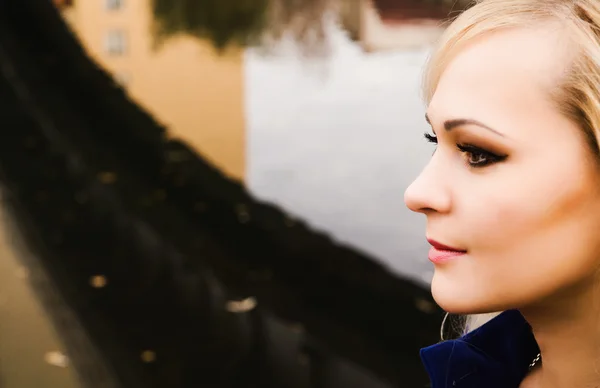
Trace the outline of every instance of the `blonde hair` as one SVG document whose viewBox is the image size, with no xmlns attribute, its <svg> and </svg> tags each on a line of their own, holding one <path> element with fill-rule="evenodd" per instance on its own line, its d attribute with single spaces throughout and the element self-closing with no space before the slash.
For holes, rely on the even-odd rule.
<svg viewBox="0 0 600 388">
<path fill-rule="evenodd" d="M 551 96 L 559 110 L 579 125 L 596 155 L 600 156 L 598 145 L 600 134 L 600 0 L 479 0 L 470 8 L 458 16 L 448 27 L 443 34 L 426 67 L 423 83 L 423 93 L 426 104 L 429 104 L 436 89 L 443 71 L 459 50 L 471 41 L 487 33 L 507 28 L 530 27 L 536 23 L 551 22 L 559 23 L 571 40 L 575 52 L 567 72 L 551 92 Z M 471 331 L 485 323 L 499 313 L 466 316 L 464 320 L 463 334 Z"/>
</svg>

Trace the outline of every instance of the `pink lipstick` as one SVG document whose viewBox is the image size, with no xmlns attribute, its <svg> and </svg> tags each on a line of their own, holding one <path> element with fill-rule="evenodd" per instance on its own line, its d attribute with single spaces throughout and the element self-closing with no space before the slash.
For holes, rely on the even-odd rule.
<svg viewBox="0 0 600 388">
<path fill-rule="evenodd" d="M 431 262 L 435 264 L 441 263 L 465 255 L 466 251 L 451 247 L 440 243 L 434 240 L 428 239 L 427 241 L 432 245 L 428 257 Z"/>
</svg>

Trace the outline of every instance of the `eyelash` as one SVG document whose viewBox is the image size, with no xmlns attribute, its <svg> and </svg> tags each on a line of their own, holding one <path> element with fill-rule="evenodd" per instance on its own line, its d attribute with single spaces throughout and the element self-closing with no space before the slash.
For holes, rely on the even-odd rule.
<svg viewBox="0 0 600 388">
<path fill-rule="evenodd" d="M 456 144 L 459 151 L 467 155 L 470 155 L 467 162 L 471 167 L 476 168 L 482 168 L 490 165 L 496 163 L 500 162 L 506 158 L 504 156 L 500 156 L 475 146 L 470 145 Z M 438 144 L 437 136 L 427 133 L 424 134 L 426 140 L 431 143 Z M 473 156 L 483 156 L 484 160 L 483 162 L 473 162 L 472 159 Z"/>
</svg>

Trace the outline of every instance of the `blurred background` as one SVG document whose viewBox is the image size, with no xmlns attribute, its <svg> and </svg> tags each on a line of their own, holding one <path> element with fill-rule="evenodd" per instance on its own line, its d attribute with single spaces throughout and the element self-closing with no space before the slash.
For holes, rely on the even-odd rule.
<svg viewBox="0 0 600 388">
<path fill-rule="evenodd" d="M 457 0 L 45 0 L 6 1 L 0 8 L 0 58 L 2 133 L 0 159 L 3 200 L 0 267 L 0 386 L 10 388 L 83 387 L 426 387 L 428 381 L 420 365 L 418 349 L 438 341 L 441 312 L 428 293 L 433 267 L 428 263 L 423 218 L 406 210 L 402 193 L 428 161 L 432 148 L 423 140 L 425 107 L 420 94 L 421 77 L 427 56 L 449 19 L 468 7 L 470 2 Z"/>
</svg>

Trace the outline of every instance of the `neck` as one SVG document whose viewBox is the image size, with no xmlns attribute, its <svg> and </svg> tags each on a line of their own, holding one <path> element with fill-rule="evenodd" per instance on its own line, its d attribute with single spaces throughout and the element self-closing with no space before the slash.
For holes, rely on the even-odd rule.
<svg viewBox="0 0 600 388">
<path fill-rule="evenodd" d="M 600 387 L 600 310 L 595 295 L 593 284 L 586 286 L 579 286 L 569 292 L 569 295 L 553 296 L 550 302 L 524 308 L 520 310 L 532 327 L 537 342 L 541 351 L 541 365 L 537 366 L 527 378 L 522 387 L 549 388 L 581 388 Z"/>
</svg>

